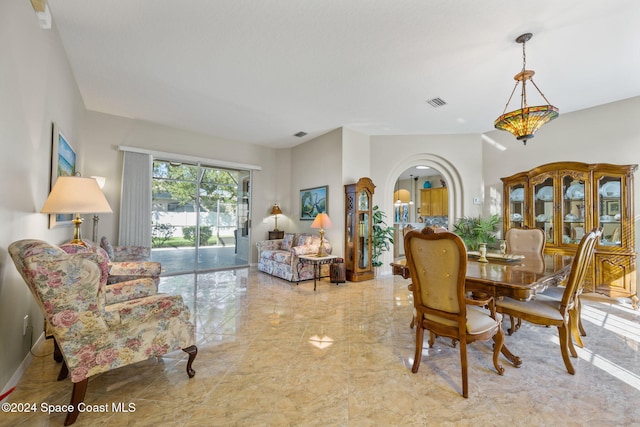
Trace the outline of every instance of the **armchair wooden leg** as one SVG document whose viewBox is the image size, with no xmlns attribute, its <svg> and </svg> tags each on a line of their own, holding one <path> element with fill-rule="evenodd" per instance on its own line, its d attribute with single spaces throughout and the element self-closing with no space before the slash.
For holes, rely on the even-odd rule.
<svg viewBox="0 0 640 427">
<path fill-rule="evenodd" d="M 60 381 L 66 378 L 67 377 L 69 372 L 66 363 L 63 359 L 61 369 L 57 378 L 58 381 Z"/>
<path fill-rule="evenodd" d="M 83 402 L 85 396 L 88 383 L 88 378 L 86 378 L 80 382 L 74 383 L 70 405 L 71 404 L 74 410 L 68 413 L 64 423 L 65 426 L 68 426 L 74 423 L 79 415 L 79 411 L 78 407 L 79 403 Z"/>
<path fill-rule="evenodd" d="M 195 374 L 196 373 L 194 369 L 192 369 L 192 364 L 195 359 L 197 355 L 198 350 L 196 346 L 192 345 L 193 346 L 188 347 L 182 350 L 185 352 L 189 355 L 186 370 L 189 377 L 190 378 L 192 378 Z"/>
<path fill-rule="evenodd" d="M 467 346 L 465 340 L 461 340 L 460 349 L 461 368 L 462 372 L 463 397 L 468 398 L 468 376 L 467 353 Z"/>
<path fill-rule="evenodd" d="M 63 361 L 63 356 L 58 344 L 55 338 L 51 338 L 53 339 L 54 346 L 54 350 L 53 357 L 56 362 L 58 362 L 58 363 Z"/>
</svg>

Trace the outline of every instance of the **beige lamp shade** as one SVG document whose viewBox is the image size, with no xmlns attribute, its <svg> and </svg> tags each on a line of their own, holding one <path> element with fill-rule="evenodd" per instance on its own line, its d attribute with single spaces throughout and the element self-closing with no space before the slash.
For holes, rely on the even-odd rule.
<svg viewBox="0 0 640 427">
<path fill-rule="evenodd" d="M 311 226 L 311 228 L 320 229 L 325 229 L 332 228 L 332 223 L 329 217 L 326 213 L 322 212 L 317 215 L 313 222 Z"/>
<path fill-rule="evenodd" d="M 53 188 L 41 210 L 41 213 L 58 214 L 102 213 L 112 212 L 109 203 L 98 185 L 96 179 L 73 176 L 62 176 L 57 178 Z"/>
</svg>

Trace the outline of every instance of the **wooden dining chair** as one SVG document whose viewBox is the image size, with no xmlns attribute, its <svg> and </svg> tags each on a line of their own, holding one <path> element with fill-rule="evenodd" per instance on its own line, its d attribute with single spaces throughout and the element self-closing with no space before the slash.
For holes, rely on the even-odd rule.
<svg viewBox="0 0 640 427">
<path fill-rule="evenodd" d="M 573 357 L 578 357 L 570 334 L 577 332 L 577 295 L 585 276 L 588 266 L 593 259 L 595 243 L 603 230 L 596 228 L 583 236 L 576 252 L 562 297 L 559 301 L 547 298 L 539 298 L 529 301 L 516 300 L 508 297 L 496 301 L 496 308 L 499 313 L 516 317 L 537 325 L 548 326 L 557 326 L 559 333 L 560 349 L 567 371 L 574 375 L 575 371 L 570 359 L 569 354 Z"/>
<path fill-rule="evenodd" d="M 495 344 L 493 350 L 493 364 L 500 376 L 505 372 L 498 359 L 504 343 L 504 334 L 501 328 L 501 316 L 496 313 L 493 298 L 481 300 L 465 299 L 465 280 L 467 265 L 467 253 L 464 243 L 460 237 L 448 231 L 437 232 L 432 229 L 426 229 L 421 232 L 414 231 L 407 233 L 404 240 L 408 266 L 413 284 L 412 288 L 416 315 L 416 331 L 415 354 L 412 370 L 415 374 L 420 366 L 425 329 L 429 331 L 429 346 L 433 347 L 436 336 L 451 338 L 460 342 L 460 353 L 462 376 L 462 396 L 468 398 L 468 383 L 467 344 L 477 340 L 493 340 Z"/>
<path fill-rule="evenodd" d="M 544 251 L 546 240 L 543 230 L 536 228 L 509 228 L 505 234 L 506 249 L 507 253 L 527 253 L 539 255 L 542 255 Z M 521 327 L 521 319 L 510 316 L 510 328 L 507 329 L 507 334 L 511 335 Z"/>
<path fill-rule="evenodd" d="M 546 240 L 543 230 L 536 228 L 509 228 L 505 234 L 506 247 L 507 253 L 537 253 L 542 254 L 544 250 Z"/>
</svg>

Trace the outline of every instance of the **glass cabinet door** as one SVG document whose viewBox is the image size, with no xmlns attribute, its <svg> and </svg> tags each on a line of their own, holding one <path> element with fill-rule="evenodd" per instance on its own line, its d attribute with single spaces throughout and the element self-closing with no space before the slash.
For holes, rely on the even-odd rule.
<svg viewBox="0 0 640 427">
<path fill-rule="evenodd" d="M 621 192 L 621 177 L 609 176 L 603 176 L 597 182 L 597 193 L 598 201 L 597 205 L 599 226 L 603 228 L 603 232 L 600 241 L 600 245 L 605 246 L 622 247 L 623 243 L 622 241 L 624 234 L 623 225 L 624 223 Z"/>
<path fill-rule="evenodd" d="M 363 270 L 368 268 L 370 262 L 369 255 L 371 251 L 369 245 L 370 240 L 369 235 L 369 218 L 368 213 L 360 213 L 360 222 L 359 229 L 360 227 L 359 236 L 362 250 L 360 252 L 358 262 L 358 267 Z"/>
<path fill-rule="evenodd" d="M 584 177 L 573 175 L 565 175 L 561 177 L 561 194 L 562 236 L 562 244 L 568 244 L 577 245 L 587 231 L 586 226 L 587 220 L 585 214 L 585 205 L 587 193 L 585 186 L 586 176 Z"/>
<path fill-rule="evenodd" d="M 548 176 L 547 178 L 542 180 L 533 186 L 533 193 L 531 196 L 533 199 L 533 220 L 536 228 L 542 229 L 545 234 L 548 243 L 555 243 L 553 226 L 552 226 L 554 218 L 554 202 L 555 198 L 554 189 L 554 180 L 553 176 Z"/>
<path fill-rule="evenodd" d="M 521 228 L 523 225 L 525 214 L 525 209 L 524 205 L 525 201 L 525 188 L 524 183 L 519 183 L 508 187 L 509 209 L 509 217 L 510 223 L 508 228 Z"/>
</svg>

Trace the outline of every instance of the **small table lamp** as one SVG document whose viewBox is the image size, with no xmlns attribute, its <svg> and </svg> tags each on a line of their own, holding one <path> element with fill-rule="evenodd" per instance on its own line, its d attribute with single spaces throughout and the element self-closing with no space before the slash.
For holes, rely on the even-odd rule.
<svg viewBox="0 0 640 427">
<path fill-rule="evenodd" d="M 320 212 L 316 217 L 310 227 L 319 229 L 320 243 L 318 252 L 316 256 L 319 257 L 325 257 L 328 255 L 325 248 L 324 244 L 324 240 L 325 228 L 332 228 L 332 223 L 329 217 L 325 212 Z"/>
<path fill-rule="evenodd" d="M 86 178 L 78 176 L 62 176 L 57 178 L 53 188 L 50 193 L 40 213 L 57 214 L 76 214 L 75 219 L 72 221 L 74 225 L 74 237 L 70 243 L 84 245 L 81 237 L 80 226 L 84 220 L 78 215 L 82 213 L 110 213 L 112 210 L 97 182 L 95 178 Z"/>
<path fill-rule="evenodd" d="M 278 214 L 282 214 L 282 212 L 278 204 L 274 204 L 271 211 L 271 215 L 275 215 L 275 227 L 273 231 L 279 231 L 278 228 L 277 224 Z"/>
</svg>

